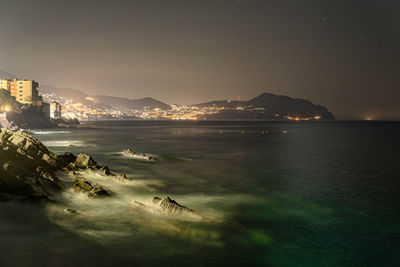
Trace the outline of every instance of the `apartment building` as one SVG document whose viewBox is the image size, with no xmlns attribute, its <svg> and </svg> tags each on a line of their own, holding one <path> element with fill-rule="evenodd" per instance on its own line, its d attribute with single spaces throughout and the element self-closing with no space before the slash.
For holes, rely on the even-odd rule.
<svg viewBox="0 0 400 267">
<path fill-rule="evenodd" d="M 0 79 L 0 89 L 4 89 L 9 91 L 10 95 L 14 96 L 17 101 L 23 104 L 31 104 L 36 106 L 41 105 L 42 102 L 39 96 L 39 87 L 38 83 L 33 80 L 6 79 Z"/>
</svg>

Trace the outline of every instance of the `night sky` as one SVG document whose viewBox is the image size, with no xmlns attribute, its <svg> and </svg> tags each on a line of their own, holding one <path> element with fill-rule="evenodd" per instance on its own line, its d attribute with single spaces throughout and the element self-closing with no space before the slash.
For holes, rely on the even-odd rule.
<svg viewBox="0 0 400 267">
<path fill-rule="evenodd" d="M 263 92 L 268 92 L 309 99 L 315 103 L 325 105 L 340 119 L 400 119 L 400 1 L 341 0 L 275 1 L 228 0 L 136 1 L 83 1 L 0 0 L 0 68 L 23 78 L 34 79 L 42 84 L 79 89 L 90 94 L 103 94 L 136 98 L 150 96 L 170 104 L 196 103 L 218 99 L 236 99 L 239 95 L 243 101 L 252 98 Z"/>
</svg>

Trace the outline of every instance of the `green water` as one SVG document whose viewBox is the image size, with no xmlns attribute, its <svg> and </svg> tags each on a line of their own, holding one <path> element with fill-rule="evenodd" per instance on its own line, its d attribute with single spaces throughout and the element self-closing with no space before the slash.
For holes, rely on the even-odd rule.
<svg viewBox="0 0 400 267">
<path fill-rule="evenodd" d="M 93 122 L 85 125 L 85 129 L 73 129 L 62 132 L 38 132 L 36 136 L 55 152 L 89 153 L 98 161 L 107 165 L 114 171 L 125 173 L 130 181 L 124 184 L 101 176 L 87 175 L 93 180 L 110 188 L 116 194 L 110 200 L 91 200 L 68 191 L 57 197 L 59 204 L 41 205 L 14 202 L 0 203 L 0 266 L 243 266 L 398 266 L 400 262 L 399 186 L 400 182 L 400 123 L 372 122 L 318 122 L 313 123 L 261 122 Z M 167 196 L 193 209 L 204 217 L 204 221 L 184 220 L 139 213 L 132 210 L 129 203 L 134 200 L 149 204 L 153 196 Z M 152 163 L 124 157 L 121 153 L 125 148 L 154 155 L 158 160 Z M 79 214 L 73 215 L 62 212 L 67 207 L 78 210 Z M 71 178 L 60 173 L 61 178 L 67 181 Z"/>
</svg>

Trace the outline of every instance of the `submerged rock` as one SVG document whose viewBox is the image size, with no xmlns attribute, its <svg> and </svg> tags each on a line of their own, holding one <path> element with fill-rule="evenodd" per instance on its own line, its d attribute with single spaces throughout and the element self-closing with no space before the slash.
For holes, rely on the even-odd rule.
<svg viewBox="0 0 400 267">
<path fill-rule="evenodd" d="M 161 211 L 158 211 L 152 207 L 149 206 L 137 201 L 132 201 L 131 203 L 131 207 L 135 209 L 137 209 L 141 211 L 146 211 L 152 213 L 156 213 Z"/>
<path fill-rule="evenodd" d="M 110 195 L 109 191 L 103 187 L 88 180 L 82 177 L 78 176 L 74 178 L 74 184 L 71 188 L 76 192 L 78 192 L 86 194 L 90 197 L 110 196 L 108 195 Z"/>
<path fill-rule="evenodd" d="M 155 158 L 149 155 L 142 153 L 143 154 L 139 154 L 135 152 L 131 149 L 127 148 L 129 149 L 126 149 L 122 152 L 124 156 L 131 157 L 144 160 L 153 161 L 155 160 Z"/>
<path fill-rule="evenodd" d="M 65 208 L 63 211 L 64 213 L 69 214 L 78 214 L 77 210 L 72 209 L 68 208 Z"/>
<path fill-rule="evenodd" d="M 201 216 L 197 214 L 192 210 L 186 207 L 181 205 L 167 196 L 162 199 L 158 197 L 154 197 L 153 200 L 153 204 L 158 207 L 165 213 L 173 215 L 180 215 L 194 217 L 200 218 Z"/>
<path fill-rule="evenodd" d="M 137 154 L 131 149 L 125 149 L 123 152 L 124 155 L 127 156 L 132 156 Z"/>
<path fill-rule="evenodd" d="M 186 207 L 181 205 L 167 196 L 162 199 L 158 197 L 154 197 L 152 202 L 153 202 L 154 207 L 149 206 L 144 204 L 137 201 L 131 201 L 131 207 L 140 210 L 152 213 L 156 213 L 165 214 L 169 215 L 176 216 L 188 217 L 198 219 L 203 219 L 200 215 L 196 213 L 192 210 Z"/>
</svg>

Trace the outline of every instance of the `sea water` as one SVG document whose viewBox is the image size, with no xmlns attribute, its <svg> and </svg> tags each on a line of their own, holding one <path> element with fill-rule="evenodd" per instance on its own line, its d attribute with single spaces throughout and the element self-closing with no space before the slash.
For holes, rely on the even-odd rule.
<svg viewBox="0 0 400 267">
<path fill-rule="evenodd" d="M 52 204 L 39 204 L 20 202 L 0 202 L 0 266 L 398 266 L 400 262 L 400 193 L 400 124 L 388 122 L 183 122 L 161 121 L 105 121 L 84 123 L 79 129 L 35 131 L 34 135 L 55 152 L 89 153 L 97 161 L 110 167 L 115 174 L 127 174 L 127 181 L 92 173 L 83 173 L 86 178 L 107 188 L 114 194 L 107 198 L 92 199 L 69 190 L 54 196 L 57 201 Z M 203 221 L 136 212 L 130 205 L 131 200 L 150 205 L 154 196 L 167 196 L 201 214 Z M 154 156 L 154 162 L 124 156 L 121 152 L 127 148 Z M 58 176 L 68 185 L 72 179 L 68 174 L 60 172 Z M 66 209 L 77 210 L 70 214 Z"/>
</svg>

